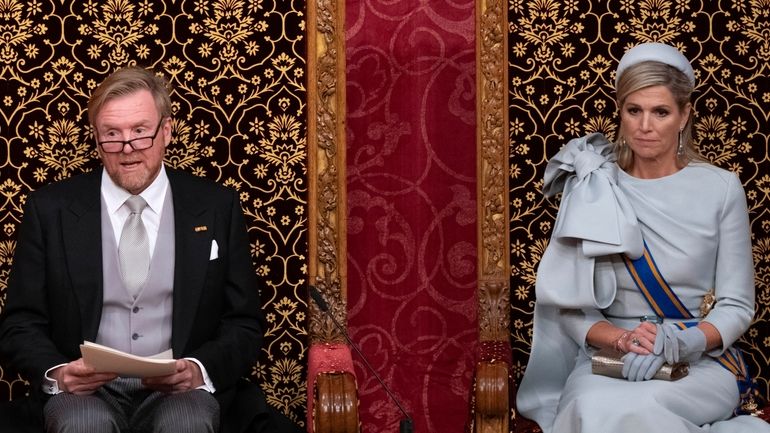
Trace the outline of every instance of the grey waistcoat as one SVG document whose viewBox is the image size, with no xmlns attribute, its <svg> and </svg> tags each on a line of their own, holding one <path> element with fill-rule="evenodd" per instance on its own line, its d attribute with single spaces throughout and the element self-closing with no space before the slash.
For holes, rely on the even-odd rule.
<svg viewBox="0 0 770 433">
<path fill-rule="evenodd" d="M 103 275 L 103 306 L 96 342 L 117 349 L 140 356 L 149 356 L 168 350 L 171 346 L 171 325 L 173 298 L 174 260 L 175 248 L 173 202 L 169 187 L 164 202 L 159 231 L 151 261 L 148 277 L 137 298 L 133 299 L 124 286 L 119 271 L 118 250 L 113 229 L 103 199 L 101 216 Z"/>
</svg>

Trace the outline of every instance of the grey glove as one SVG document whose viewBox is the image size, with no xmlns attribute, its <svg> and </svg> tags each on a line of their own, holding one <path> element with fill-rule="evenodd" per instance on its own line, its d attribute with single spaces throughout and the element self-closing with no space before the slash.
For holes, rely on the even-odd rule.
<svg viewBox="0 0 770 433">
<path fill-rule="evenodd" d="M 652 354 L 644 355 L 630 352 L 622 357 L 623 362 L 622 373 L 623 377 L 630 381 L 635 381 L 650 380 L 665 362 L 664 356 Z"/>
<path fill-rule="evenodd" d="M 663 354 L 667 363 L 672 364 L 681 361 L 698 359 L 706 349 L 706 337 L 704 333 L 695 326 L 687 328 L 683 330 L 676 326 L 671 324 L 667 324 L 660 326 L 665 334 L 665 340 Z"/>
<path fill-rule="evenodd" d="M 660 325 L 656 325 L 657 329 L 656 336 L 653 349 L 653 353 L 646 355 L 630 352 L 622 357 L 623 362 L 622 373 L 623 377 L 630 381 L 650 380 L 665 362 L 665 358 L 662 353 L 664 349 L 666 339 L 666 335 Z"/>
</svg>

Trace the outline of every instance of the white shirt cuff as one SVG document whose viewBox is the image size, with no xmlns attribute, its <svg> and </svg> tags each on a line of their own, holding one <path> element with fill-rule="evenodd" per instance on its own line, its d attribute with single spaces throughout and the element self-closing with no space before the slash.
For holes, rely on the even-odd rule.
<svg viewBox="0 0 770 433">
<path fill-rule="evenodd" d="M 200 369 L 204 381 L 204 385 L 197 387 L 197 389 L 203 390 L 213 394 L 216 390 L 208 374 L 206 369 L 200 361 L 194 358 L 184 358 L 196 363 Z"/>
<path fill-rule="evenodd" d="M 45 371 L 45 377 L 42 386 L 42 391 L 47 394 L 54 395 L 64 392 L 58 388 L 58 382 L 50 377 L 50 373 L 54 370 L 61 367 L 67 364 L 59 364 Z"/>
</svg>

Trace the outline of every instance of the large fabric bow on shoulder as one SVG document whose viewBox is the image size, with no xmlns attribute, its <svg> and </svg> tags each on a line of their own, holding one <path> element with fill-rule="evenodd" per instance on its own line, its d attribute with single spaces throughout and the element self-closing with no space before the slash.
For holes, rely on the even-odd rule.
<svg viewBox="0 0 770 433">
<path fill-rule="evenodd" d="M 623 253 L 634 259 L 642 255 L 643 242 L 636 214 L 617 183 L 618 168 L 610 144 L 602 134 L 591 134 L 569 141 L 547 164 L 544 181 L 544 194 L 549 197 L 562 193 L 561 203 L 551 238 L 541 260 L 537 273 L 532 348 L 525 374 L 517 393 L 517 406 L 521 414 L 536 421 L 546 431 L 550 431 L 565 383 L 574 366 L 579 347 L 570 330 L 563 327 L 562 312 L 566 309 L 594 310 L 606 308 L 613 301 L 616 291 L 616 283 L 612 263 L 608 260 L 595 260 L 599 256 Z"/>
<path fill-rule="evenodd" d="M 622 253 L 633 259 L 640 257 L 643 251 L 643 240 L 635 212 L 628 200 L 617 185 L 618 171 L 611 145 L 601 133 L 595 133 L 571 140 L 547 163 L 544 179 L 544 193 L 548 198 L 562 192 L 562 199 L 551 239 L 538 268 L 536 286 L 537 302 L 562 308 L 606 308 L 614 299 L 616 288 L 614 276 L 609 272 L 595 272 L 595 258 L 600 256 Z"/>
</svg>

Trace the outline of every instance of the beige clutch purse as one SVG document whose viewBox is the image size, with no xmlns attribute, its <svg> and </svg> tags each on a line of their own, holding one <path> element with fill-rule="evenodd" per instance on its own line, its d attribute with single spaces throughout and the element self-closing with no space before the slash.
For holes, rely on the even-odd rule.
<svg viewBox="0 0 770 433">
<path fill-rule="evenodd" d="M 603 349 L 592 355 L 592 373 L 618 378 L 623 378 L 622 373 L 623 362 L 621 358 L 624 354 L 615 350 L 607 349 Z M 665 364 L 658 370 L 653 379 L 670 381 L 674 381 L 686 376 L 689 371 L 689 362 L 680 362 L 675 364 Z"/>
</svg>

